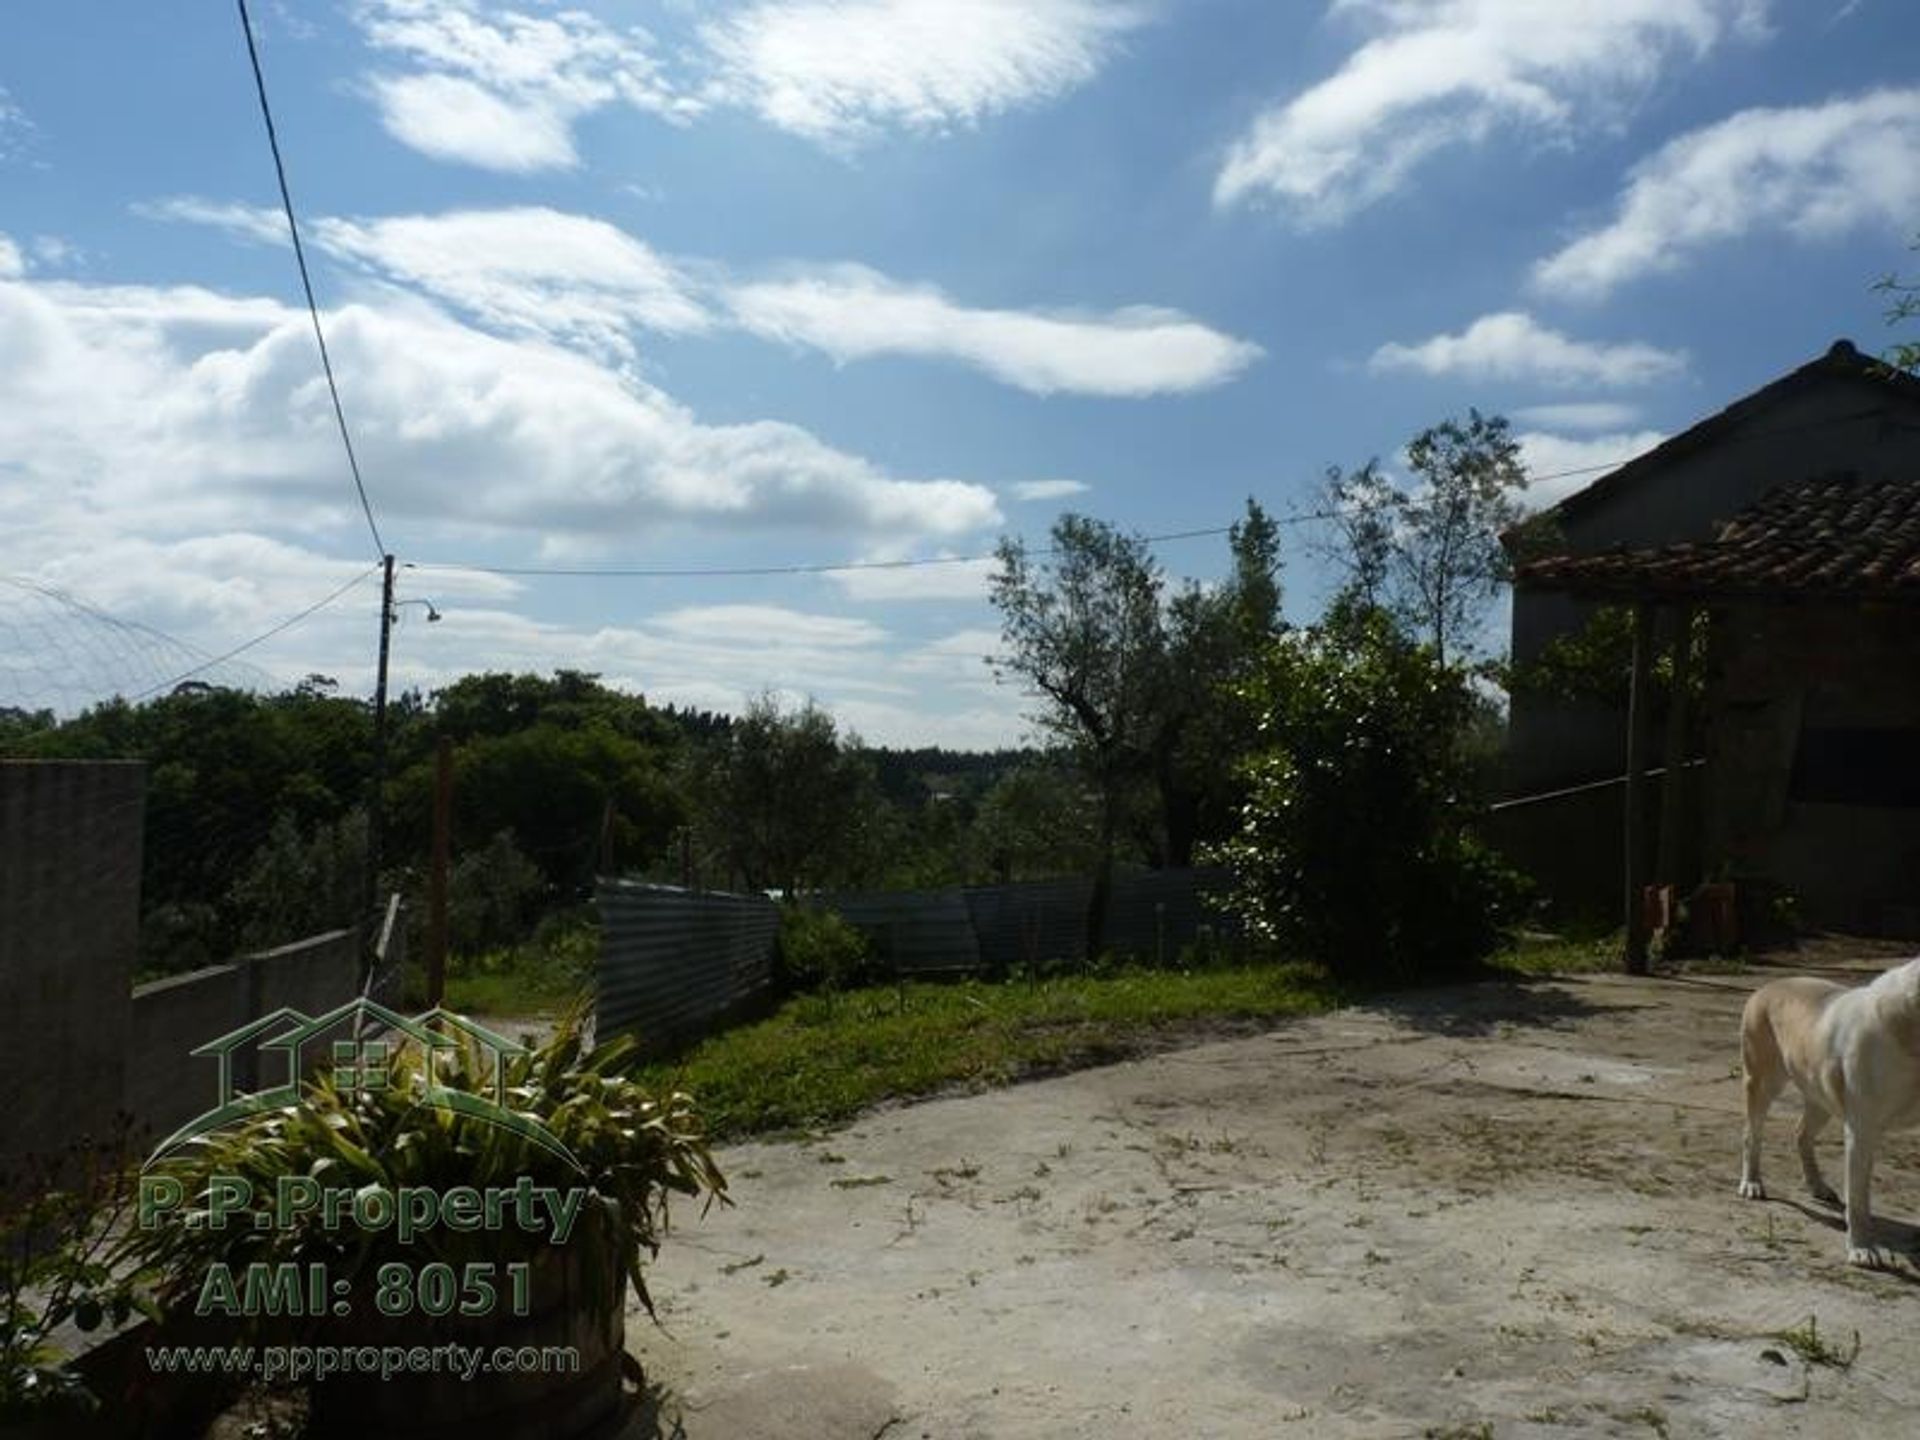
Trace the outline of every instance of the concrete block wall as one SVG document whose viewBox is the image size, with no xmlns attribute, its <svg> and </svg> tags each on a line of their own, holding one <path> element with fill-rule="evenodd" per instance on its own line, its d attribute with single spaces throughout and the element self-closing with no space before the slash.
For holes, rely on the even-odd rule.
<svg viewBox="0 0 1920 1440">
<path fill-rule="evenodd" d="M 359 957 L 357 931 L 339 930 L 218 966 L 144 985 L 133 991 L 128 1107 L 140 1122 L 152 1127 L 155 1140 L 172 1132 L 178 1125 L 214 1107 L 218 1100 L 218 1062 L 211 1056 L 194 1056 L 191 1051 L 281 1007 L 290 1007 L 314 1016 L 350 1001 L 357 992 Z M 271 1084 L 284 1077 L 284 1062 L 277 1054 L 236 1053 L 233 1060 L 236 1082 Z"/>
<path fill-rule="evenodd" d="M 123 1100 L 130 1013 L 126 1002 L 137 953 L 145 772 L 139 763 L 0 761 L 0 1000 L 0 1062 L 10 1082 L 0 1113 L 0 1166 L 29 1153 L 47 1153 L 108 1129 Z"/>
<path fill-rule="evenodd" d="M 218 1070 L 213 1058 L 192 1056 L 191 1051 L 251 1020 L 246 962 L 212 967 L 140 986 L 131 996 L 131 1039 L 127 1060 L 127 1105 L 141 1125 L 151 1128 L 150 1142 L 164 1138 L 182 1123 L 218 1105 Z"/>
</svg>

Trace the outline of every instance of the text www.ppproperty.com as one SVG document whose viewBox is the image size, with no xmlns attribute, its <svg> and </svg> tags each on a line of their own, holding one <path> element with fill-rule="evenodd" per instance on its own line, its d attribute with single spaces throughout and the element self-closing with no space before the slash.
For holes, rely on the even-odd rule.
<svg viewBox="0 0 1920 1440">
<path fill-rule="evenodd" d="M 449 1342 L 431 1346 L 340 1346 L 302 1345 L 217 1347 L 213 1346 L 151 1346 L 146 1349 L 148 1364 L 153 1373 L 250 1375 L 265 1380 L 322 1380 L 335 1375 L 376 1375 L 385 1380 L 398 1375 L 447 1374 L 469 1381 L 482 1374 L 577 1373 L 581 1367 L 577 1347 L 566 1346 L 485 1348 Z"/>
</svg>

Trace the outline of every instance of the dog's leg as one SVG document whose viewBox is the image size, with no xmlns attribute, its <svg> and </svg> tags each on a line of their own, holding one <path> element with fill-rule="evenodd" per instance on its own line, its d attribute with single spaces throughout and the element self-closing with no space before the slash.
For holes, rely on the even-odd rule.
<svg viewBox="0 0 1920 1440">
<path fill-rule="evenodd" d="M 1870 1198 L 1870 1180 L 1874 1154 L 1874 1138 L 1850 1121 L 1846 1126 L 1846 1151 L 1847 1185 L 1845 1204 L 1847 1239 L 1847 1264 L 1877 1269 L 1884 1261 L 1873 1244 Z"/>
<path fill-rule="evenodd" d="M 1767 1018 L 1750 1007 L 1743 1024 L 1742 1049 L 1746 1119 L 1741 1176 L 1737 1192 L 1744 1198 L 1763 1199 L 1767 1196 L 1761 1177 L 1760 1157 L 1766 1116 L 1785 1082 L 1784 1064 Z"/>
<path fill-rule="evenodd" d="M 1806 1185 L 1816 1201 L 1824 1205 L 1836 1206 L 1840 1204 L 1839 1197 L 1824 1179 L 1819 1169 L 1814 1146 L 1815 1139 L 1831 1118 L 1826 1110 L 1809 1101 L 1805 1104 L 1796 1136 L 1796 1143 Z"/>
</svg>

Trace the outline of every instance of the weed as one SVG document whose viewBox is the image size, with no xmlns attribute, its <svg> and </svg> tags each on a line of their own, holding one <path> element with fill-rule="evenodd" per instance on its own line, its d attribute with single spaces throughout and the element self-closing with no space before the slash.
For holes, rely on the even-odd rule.
<svg viewBox="0 0 1920 1440">
<path fill-rule="evenodd" d="M 1857 1329 L 1853 1333 L 1851 1347 L 1844 1351 L 1819 1336 L 1816 1316 L 1810 1316 L 1804 1325 L 1777 1332 L 1771 1337 L 1778 1340 L 1802 1359 L 1808 1366 L 1821 1366 L 1843 1370 L 1849 1369 L 1857 1358 L 1861 1347 L 1861 1338 Z"/>
<path fill-rule="evenodd" d="M 1615 1418 L 1627 1423 L 1643 1424 L 1662 1440 L 1669 1440 L 1671 1433 L 1668 1417 L 1663 1411 L 1652 1405 L 1643 1405 L 1630 1409 L 1623 1409 L 1612 1412 Z"/>
<path fill-rule="evenodd" d="M 886 1185 L 892 1183 L 892 1177 L 885 1175 L 871 1175 L 867 1176 L 850 1176 L 834 1178 L 830 1183 L 832 1188 L 846 1190 Z"/>
</svg>

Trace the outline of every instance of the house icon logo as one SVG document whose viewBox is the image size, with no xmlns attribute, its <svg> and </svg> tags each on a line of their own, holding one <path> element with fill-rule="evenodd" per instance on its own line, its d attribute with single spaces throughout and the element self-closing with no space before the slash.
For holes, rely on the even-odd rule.
<svg viewBox="0 0 1920 1440">
<path fill-rule="evenodd" d="M 443 1007 L 409 1018 L 363 996 L 314 1017 L 285 1006 L 190 1051 L 216 1060 L 218 1103 L 162 1140 L 145 1162 L 150 1166 L 191 1140 L 225 1129 L 258 1114 L 301 1104 L 302 1077 L 314 1072 L 340 1092 L 362 1095 L 388 1091 L 404 1078 L 413 1087 L 413 1104 L 455 1113 L 506 1129 L 585 1173 L 579 1159 L 536 1117 L 508 1106 L 507 1062 L 531 1054 L 529 1048 Z M 490 1058 L 491 1095 L 443 1083 L 438 1058 L 470 1047 Z M 264 1087 L 255 1074 L 262 1057 L 284 1056 L 284 1080 Z M 420 1052 L 417 1070 L 400 1071 L 395 1064 L 410 1044 Z"/>
</svg>

